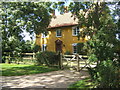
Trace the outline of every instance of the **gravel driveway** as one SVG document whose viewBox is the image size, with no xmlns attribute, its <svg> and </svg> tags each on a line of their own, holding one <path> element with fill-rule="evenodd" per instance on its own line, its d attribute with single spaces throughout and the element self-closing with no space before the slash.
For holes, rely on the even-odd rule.
<svg viewBox="0 0 120 90">
<path fill-rule="evenodd" d="M 25 88 L 66 88 L 71 84 L 75 82 L 80 80 L 89 76 L 87 72 L 86 71 L 74 72 L 76 71 L 66 70 L 62 70 L 58 71 L 55 71 L 46 73 L 38 74 L 29 75 L 17 76 L 2 76 L 1 80 L 2 86 L 2 87 L 17 88 L 22 88 L 20 89 Z"/>
</svg>

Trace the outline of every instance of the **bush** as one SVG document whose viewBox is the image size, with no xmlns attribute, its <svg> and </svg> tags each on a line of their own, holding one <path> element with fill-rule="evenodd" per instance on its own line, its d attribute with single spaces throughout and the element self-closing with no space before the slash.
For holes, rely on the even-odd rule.
<svg viewBox="0 0 120 90">
<path fill-rule="evenodd" d="M 87 54 L 87 52 L 84 48 L 84 43 L 77 43 L 77 53 L 80 54 Z"/>
<path fill-rule="evenodd" d="M 32 48 L 33 52 L 35 52 L 35 53 L 41 50 L 40 46 L 38 45 L 34 45 Z"/>
<path fill-rule="evenodd" d="M 58 64 L 58 60 L 56 58 L 56 53 L 54 52 L 49 51 L 45 51 L 43 52 L 38 52 L 36 55 L 37 60 L 35 61 L 37 61 L 37 65 L 45 64 L 45 65 L 49 66 L 53 65 Z"/>
<path fill-rule="evenodd" d="M 120 76 L 119 67 L 116 67 L 113 63 L 113 61 L 109 60 L 105 61 L 102 61 L 98 67 L 91 69 L 90 68 L 88 69 L 91 76 L 93 80 L 97 83 L 98 83 L 98 88 L 116 88 L 120 87 L 120 79 L 118 78 L 120 78 L 119 74 Z"/>
<path fill-rule="evenodd" d="M 67 55 L 71 55 L 73 54 L 69 51 L 67 51 L 63 54 Z"/>
<path fill-rule="evenodd" d="M 5 59 L 6 60 L 5 56 L 2 56 L 2 63 L 5 63 Z"/>
<path fill-rule="evenodd" d="M 113 62 L 114 61 L 108 60 L 107 61 L 103 61 L 99 67 L 99 75 L 100 83 L 100 87 L 111 88 L 116 88 L 120 87 L 119 74 L 120 76 L 119 68 L 114 65 Z"/>
</svg>

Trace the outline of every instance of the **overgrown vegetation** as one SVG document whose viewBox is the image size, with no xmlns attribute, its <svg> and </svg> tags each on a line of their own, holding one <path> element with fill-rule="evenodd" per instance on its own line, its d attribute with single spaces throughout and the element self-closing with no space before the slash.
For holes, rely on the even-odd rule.
<svg viewBox="0 0 120 90">
<path fill-rule="evenodd" d="M 71 55 L 73 54 L 69 51 L 67 51 L 63 54 L 67 55 Z"/>
<path fill-rule="evenodd" d="M 82 55 L 86 55 L 87 54 L 87 50 L 85 49 L 84 48 L 84 43 L 77 43 L 77 53 L 81 55 L 84 54 Z"/>
<path fill-rule="evenodd" d="M 98 89 L 99 88 L 119 88 L 120 84 L 120 82 L 118 81 L 120 81 L 119 77 L 120 77 L 119 67 L 115 66 L 115 64 L 113 64 L 112 60 L 108 60 L 106 61 L 102 61 L 100 65 L 98 67 L 92 68 L 88 68 L 89 73 L 91 76 L 91 80 L 96 83 Z"/>
<path fill-rule="evenodd" d="M 70 9 L 72 13 L 76 15 L 76 16 L 79 20 L 79 26 L 83 29 L 78 36 L 78 38 L 82 37 L 83 38 L 87 37 L 85 36 L 90 36 L 90 38 L 85 44 L 85 48 L 87 49 L 87 53 L 91 62 L 97 62 L 97 63 L 96 67 L 88 69 L 90 73 L 91 77 L 98 86 L 96 87 L 101 88 L 116 88 L 120 87 L 120 81 L 119 77 L 120 73 L 120 62 L 120 56 L 117 49 L 116 48 L 120 43 L 120 41 L 116 39 L 116 35 L 119 31 L 120 29 L 118 25 L 114 22 L 114 18 L 111 16 L 111 12 L 108 6 L 108 5 L 112 3 L 98 2 L 100 1 L 92 3 L 90 2 L 79 2 L 71 3 L 70 5 Z M 84 13 L 80 13 L 80 11 L 82 12 Z M 119 23 L 119 20 L 118 21 Z"/>
<path fill-rule="evenodd" d="M 37 63 L 35 64 L 42 65 L 44 64 L 48 66 L 57 65 L 59 60 L 58 59 L 58 55 L 55 54 L 57 53 L 50 51 L 45 51 L 43 52 L 38 52 L 36 55 L 36 59 Z"/>
<path fill-rule="evenodd" d="M 1 73 L 2 71 L 2 76 L 14 76 L 27 75 L 34 74 L 43 73 L 53 71 L 59 70 L 58 69 L 53 67 L 41 66 L 29 65 L 25 65 L 11 64 L 0 64 L 1 68 L 2 66 L 2 70 Z"/>
</svg>

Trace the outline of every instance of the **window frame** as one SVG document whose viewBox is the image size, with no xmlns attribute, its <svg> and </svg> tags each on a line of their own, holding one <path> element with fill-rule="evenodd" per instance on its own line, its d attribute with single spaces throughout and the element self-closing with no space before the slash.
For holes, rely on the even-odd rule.
<svg viewBox="0 0 120 90">
<path fill-rule="evenodd" d="M 41 48 L 42 52 L 47 50 L 47 45 L 46 44 L 42 44 L 42 50 Z"/>
<path fill-rule="evenodd" d="M 73 28 L 72 26 L 72 36 L 78 36 L 79 32 L 78 34 L 78 30 L 80 32 L 80 28 L 78 26 L 74 26 Z M 77 29 L 78 27 L 79 29 Z M 76 33 L 76 34 L 75 35 L 75 33 Z"/>
<path fill-rule="evenodd" d="M 62 30 L 60 29 L 57 29 L 56 32 L 56 37 L 62 37 Z M 58 31 L 59 30 L 61 32 L 61 36 L 58 36 L 57 30 Z"/>
<path fill-rule="evenodd" d="M 77 54 L 77 43 L 73 43 L 72 46 L 72 52 L 73 54 Z M 76 47 L 76 52 L 74 52 L 75 50 L 74 51 L 75 48 L 73 47 Z"/>
</svg>

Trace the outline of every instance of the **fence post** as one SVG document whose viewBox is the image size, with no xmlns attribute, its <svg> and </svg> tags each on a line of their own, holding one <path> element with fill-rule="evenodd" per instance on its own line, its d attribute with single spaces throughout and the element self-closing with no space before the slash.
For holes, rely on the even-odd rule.
<svg viewBox="0 0 120 90">
<path fill-rule="evenodd" d="M 11 56 L 10 58 L 10 52 L 8 52 L 8 55 L 6 61 L 7 64 L 10 64 L 10 60 Z"/>
<path fill-rule="evenodd" d="M 62 53 L 60 52 L 58 52 L 58 56 L 59 64 L 59 68 L 62 69 Z"/>
<path fill-rule="evenodd" d="M 33 57 L 32 57 L 34 61 L 35 57 L 35 53 L 33 51 Z"/>
<path fill-rule="evenodd" d="M 76 54 L 78 64 L 77 62 L 77 71 L 79 71 L 80 67 L 79 60 L 79 56 L 80 55 Z"/>
<path fill-rule="evenodd" d="M 60 53 L 60 68 L 61 70 L 63 66 L 62 57 L 62 53 Z"/>
</svg>

